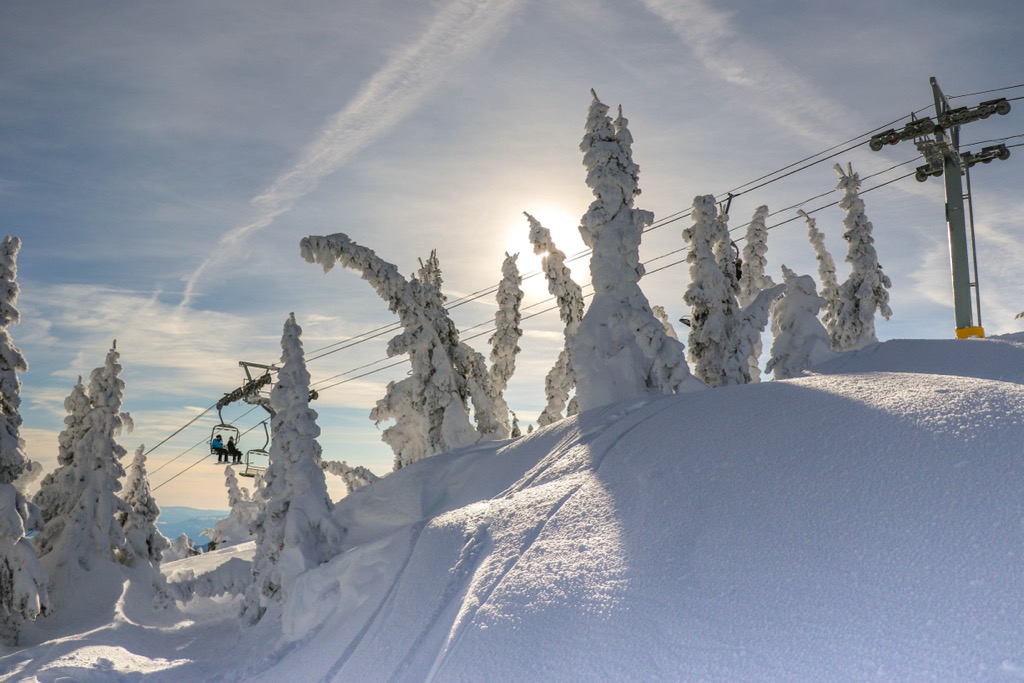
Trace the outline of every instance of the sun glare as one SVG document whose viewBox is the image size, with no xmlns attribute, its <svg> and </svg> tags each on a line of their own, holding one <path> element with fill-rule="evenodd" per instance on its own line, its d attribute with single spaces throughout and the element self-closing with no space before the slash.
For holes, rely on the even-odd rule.
<svg viewBox="0 0 1024 683">
<path fill-rule="evenodd" d="M 589 279 L 586 258 L 571 259 L 587 250 L 578 231 L 579 217 L 569 210 L 555 204 L 545 204 L 528 210 L 530 214 L 551 232 L 552 238 L 556 247 L 565 253 L 574 279 L 581 284 Z M 519 253 L 518 265 L 520 272 L 524 277 L 530 274 L 539 272 L 541 268 L 541 257 L 534 254 L 532 246 L 529 241 L 529 226 L 526 216 L 520 214 L 517 220 L 511 221 L 505 232 L 505 252 L 510 253 Z M 527 299 L 531 302 L 549 297 L 545 278 L 541 274 L 524 280 L 522 286 Z"/>
</svg>

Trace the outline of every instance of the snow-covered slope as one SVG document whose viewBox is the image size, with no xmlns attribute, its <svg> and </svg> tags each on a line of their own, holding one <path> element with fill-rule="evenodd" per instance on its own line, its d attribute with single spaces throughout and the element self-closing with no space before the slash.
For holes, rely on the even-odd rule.
<svg viewBox="0 0 1024 683">
<path fill-rule="evenodd" d="M 607 406 L 509 443 L 449 453 L 414 464 L 341 501 L 334 514 L 349 530 L 346 552 L 300 578 L 281 614 L 270 613 L 253 629 L 241 630 L 234 619 L 235 601 L 196 599 L 173 626 L 120 618 L 107 628 L 11 652 L 0 663 L 15 680 L 130 680 L 145 670 L 146 680 L 299 681 L 467 681 L 694 680 L 725 681 L 1000 680 L 1024 677 L 1024 460 L 1024 387 L 1012 381 L 1024 365 L 1024 347 L 1010 339 L 960 342 L 887 342 L 836 362 L 827 374 Z M 217 553 L 173 565 L 217 563 Z"/>
</svg>

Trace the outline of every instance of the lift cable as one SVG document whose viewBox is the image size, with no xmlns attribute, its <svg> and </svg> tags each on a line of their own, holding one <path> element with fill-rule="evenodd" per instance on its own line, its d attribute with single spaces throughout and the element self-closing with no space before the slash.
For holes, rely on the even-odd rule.
<svg viewBox="0 0 1024 683">
<path fill-rule="evenodd" d="M 203 456 L 194 462 L 155 486 L 151 487 L 151 491 L 155 491 L 166 484 L 172 481 L 203 462 L 213 455 L 210 453 Z M 258 426 L 266 422 L 265 418 L 240 434 L 239 439 L 250 432 Z M 197 446 L 197 444 L 175 458 L 180 457 Z M 161 468 L 158 468 L 148 475 L 150 476 Z M 172 460 L 164 464 L 169 464 Z M 246 414 L 253 411 L 249 410 Z M 201 441 L 200 444 L 205 442 Z M 244 417 L 244 415 L 238 418 Z"/>
<path fill-rule="evenodd" d="M 205 438 L 149 472 L 149 475 L 154 474 L 168 465 L 190 452 L 204 443 L 208 443 L 209 440 Z M 188 427 L 195 423 L 201 417 L 212 409 L 208 409 L 202 413 L 162 441 L 156 446 L 150 449 L 147 453 L 151 452 L 161 445 L 165 443 Z M 242 419 L 261 406 L 254 406 L 238 417 L 236 421 Z"/>
<path fill-rule="evenodd" d="M 879 130 L 904 120 L 906 117 L 904 116 L 851 139 L 828 148 L 817 153 L 778 169 L 737 187 L 724 196 L 739 196 L 739 194 L 744 194 L 760 188 L 778 180 L 782 179 L 816 164 L 839 155 L 864 143 L 862 142 L 828 156 L 798 169 L 792 170 L 794 167 L 814 159 L 819 156 L 850 144 L 854 141 L 866 137 Z M 310 355 L 307 359 L 306 363 L 318 360 L 332 354 L 352 347 L 363 342 L 378 338 L 386 334 L 400 330 L 402 325 L 393 322 L 392 324 L 384 325 L 346 339 L 309 351 Z M 684 209 L 677 212 L 665 216 L 646 228 L 645 232 L 660 228 L 683 219 L 691 214 L 691 210 Z M 449 309 L 454 308 L 478 299 L 493 293 L 497 291 L 497 286 L 491 286 L 452 301 L 448 306 Z M 147 454 L 152 452 L 165 444 L 172 438 L 196 422 L 208 412 L 216 407 L 215 405 L 208 408 L 156 445 L 148 450 Z M 373 370 L 358 376 L 349 378 L 338 383 L 333 384 L 323 388 L 323 390 L 332 388 L 342 383 L 363 377 L 369 374 L 399 365 L 406 360 L 403 360 L 384 367 Z M 566 258 L 566 262 L 573 262 L 582 258 L 589 254 L 591 250 L 587 249 Z M 535 271 L 523 276 L 523 280 L 544 274 L 539 271 Z M 675 263 L 653 270 L 647 271 L 647 274 L 652 274 L 658 272 L 679 263 Z M 651 261 L 659 260 L 679 252 L 680 250 L 675 251 L 655 257 Z M 340 374 L 343 375 L 363 367 L 367 367 L 383 361 L 377 361 Z M 771 180 L 762 183 L 756 187 L 750 187 L 773 176 L 779 176 Z M 314 383 L 314 385 L 322 383 L 340 375 L 335 376 Z M 161 467 L 172 462 L 183 455 L 183 452 Z M 1012 86 L 1003 89 L 1010 89 L 1020 87 L 1024 87 L 1024 84 L 1017 86 Z M 812 198 L 793 206 L 799 206 L 808 201 L 813 201 L 814 198 Z M 927 107 L 913 113 L 914 115 L 928 109 Z M 537 314 L 544 313 L 555 309 L 549 308 Z M 538 303 L 543 303 L 553 300 L 552 298 Z M 782 175 L 777 175 L 785 171 L 790 171 Z M 904 176 L 895 180 L 899 180 L 909 176 Z M 998 90 L 993 90 L 985 92 L 995 92 Z M 882 185 L 871 188 L 876 189 Z M 777 227 L 782 223 L 771 227 Z M 965 97 L 968 95 L 958 96 L 959 97 Z M 1015 147 L 1019 145 L 1011 145 Z M 479 327 L 479 325 L 473 327 Z"/>
<path fill-rule="evenodd" d="M 955 99 L 999 92 L 1020 88 L 1024 88 L 1024 84 L 1017 84 L 1019 85 L 1010 86 L 988 90 L 981 91 L 959 95 L 948 95 L 946 99 Z M 1019 99 L 1018 97 L 1013 99 Z"/>
<path fill-rule="evenodd" d="M 391 360 L 387 358 L 380 359 L 315 382 L 311 386 L 320 384 L 341 377 L 345 377 L 338 381 L 318 389 L 319 393 L 407 363 L 408 359 L 404 357 L 388 364 L 378 367 L 372 367 Z M 195 467 L 208 458 L 211 454 L 207 454 L 153 488 L 154 491 Z M 913 176 L 914 171 L 861 191 L 861 195 Z M 671 263 L 646 271 L 644 275 L 651 275 L 685 263 L 687 258 L 682 258 Z M 770 216 L 787 211 L 829 194 L 836 190 L 831 190 L 770 214 Z M 521 320 L 528 320 L 559 309 L 558 305 L 554 305 L 521 317 Z M 205 439 L 153 470 L 150 474 L 154 474 L 167 465 L 183 456 L 206 441 Z M 864 177 L 866 179 L 878 176 L 917 160 L 913 159 Z M 491 327 L 476 334 L 461 338 L 464 342 L 493 333 L 496 329 Z M 652 258 L 645 262 L 645 266 L 653 262 L 686 250 L 685 247 Z M 809 215 L 816 213 L 836 205 L 838 200 L 805 212 Z M 529 305 L 525 310 L 555 301 L 555 296 Z M 770 230 L 781 226 L 796 220 L 800 216 L 796 216 L 766 228 Z M 489 321 L 459 330 L 463 333 L 482 327 L 492 321 Z M 243 437 L 265 421 L 257 423 L 242 433 Z M 236 421 L 240 420 L 260 406 L 254 406 L 250 410 L 238 417 Z M 201 415 L 174 433 L 179 433 L 197 420 Z M 730 233 L 743 229 L 748 223 L 729 230 Z M 584 300 L 593 297 L 593 291 L 583 294 Z M 581 289 L 592 288 L 592 283 L 581 284 Z M 363 369 L 367 370 L 357 375 L 345 376 Z M 686 216 L 680 216 L 672 220 L 677 220 Z M 165 443 L 169 438 L 160 443 Z"/>
<path fill-rule="evenodd" d="M 379 371 L 400 365 L 408 360 L 404 358 L 402 360 L 322 388 L 318 391 L 324 391 L 357 378 L 361 378 Z M 860 191 L 862 195 L 912 176 L 912 172 Z M 321 381 L 328 381 L 391 359 L 386 358 L 354 368 Z M 803 205 L 836 191 L 831 191 L 806 199 L 785 209 L 780 210 L 769 215 L 775 215 Z M 915 161 L 915 158 L 870 175 L 864 179 L 878 176 Z M 558 306 L 552 306 L 522 317 L 522 321 L 556 310 Z M 653 262 L 686 250 L 685 247 L 652 258 L 645 262 L 645 266 Z M 685 262 L 685 258 L 656 269 L 646 271 L 646 276 Z M 838 200 L 808 211 L 809 215 L 839 204 Z M 472 336 L 464 337 L 463 341 L 480 337 L 494 332 L 496 328 L 490 328 Z M 459 330 L 462 333 L 488 325 L 492 321 L 487 321 Z M 551 297 L 526 307 L 527 309 L 552 302 L 555 298 Z M 796 220 L 798 216 L 768 227 L 769 230 Z M 592 283 L 581 284 L 581 289 L 592 287 Z M 731 229 L 730 233 L 743 229 L 745 225 Z M 584 298 L 592 297 L 592 293 L 584 294 Z"/>
<path fill-rule="evenodd" d="M 800 172 L 852 150 L 864 144 L 871 135 L 908 118 L 903 116 L 867 132 L 775 170 L 716 197 L 722 199 L 729 196 L 738 197 Z M 310 351 L 306 362 L 311 362 L 361 343 L 400 330 L 400 324 L 389 324 L 369 331 Z M 497 285 L 492 285 L 453 300 L 446 305 L 449 310 L 490 295 L 497 291 Z M 656 221 L 645 229 L 645 233 L 668 225 L 689 216 L 689 209 L 684 209 Z M 566 258 L 566 262 L 573 262 L 589 254 L 591 250 L 587 249 Z M 525 280 L 543 275 L 543 271 L 533 271 L 521 277 Z M 930 108 L 926 107 L 912 113 L 916 115 Z M 829 155 L 811 162 L 823 154 Z"/>
</svg>

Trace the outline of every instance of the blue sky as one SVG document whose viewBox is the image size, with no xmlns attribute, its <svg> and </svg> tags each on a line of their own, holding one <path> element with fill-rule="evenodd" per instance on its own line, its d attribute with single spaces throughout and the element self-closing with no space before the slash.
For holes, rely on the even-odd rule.
<svg viewBox="0 0 1024 683">
<path fill-rule="evenodd" d="M 24 241 L 19 260 L 22 322 L 11 333 L 32 367 L 23 378 L 23 413 L 30 457 L 52 467 L 65 398 L 79 375 L 89 376 L 116 337 L 136 431 L 121 440 L 128 449 L 160 442 L 243 380 L 238 361 L 275 362 L 284 319 L 294 310 L 309 353 L 395 321 L 385 305 L 353 271 L 324 272 L 298 257 L 302 236 L 345 232 L 409 274 L 437 248 L 450 301 L 496 284 L 503 255 L 517 250 L 524 275 L 540 268 L 526 241 L 525 210 L 542 220 L 570 255 L 583 248 L 574 227 L 590 201 L 578 146 L 592 87 L 608 105 L 622 104 L 633 134 L 643 193 L 636 203 L 662 219 L 688 209 L 697 194 L 719 194 L 933 104 L 928 78 L 935 75 L 949 96 L 1024 84 L 1023 8 L 1017 0 L 867 2 L 654 0 L 539 3 L 522 0 L 204 2 L 6 2 L 0 12 L 0 224 Z M 877 324 L 880 338 L 946 338 L 954 330 L 941 182 L 907 179 L 864 195 L 881 262 L 892 281 L 893 319 Z M 1024 150 L 972 172 L 984 325 L 989 335 L 1020 330 L 1024 297 L 1020 221 Z M 311 360 L 325 456 L 387 472 L 392 458 L 366 414 L 402 366 L 352 379 L 385 358 L 387 335 Z M 835 161 L 850 162 L 864 176 L 912 162 L 863 182 L 866 189 L 914 170 L 916 152 L 909 142 L 873 154 L 865 146 L 734 199 L 731 226 L 742 226 L 760 203 L 774 211 L 833 190 Z M 225 504 L 220 467 L 199 461 L 215 418 L 208 417 L 151 453 L 150 467 L 161 504 L 216 508 Z M 556 317 L 548 313 L 525 321 L 519 368 L 507 398 L 525 423 L 543 407 L 543 375 L 555 360 L 561 332 Z M 803 223 L 797 219 L 771 230 L 768 268 L 816 272 Z M 681 316 L 688 269 L 681 263 L 652 274 L 641 283 L 651 302 Z M 652 270 L 680 261 L 682 219 L 646 234 L 642 254 Z M 1024 134 L 1024 102 L 1007 115 L 968 125 L 960 133 L 966 151 L 975 142 Z M 815 214 L 845 278 L 840 210 L 834 207 Z M 457 324 L 467 329 L 493 318 L 489 297 L 452 309 Z M 245 430 L 258 424 L 257 414 L 236 406 L 223 413 Z M 1024 93 L 1018 89 L 953 99 L 955 106 Z M 526 282 L 527 306 L 546 297 L 536 277 Z M 242 444 L 258 448 L 264 440 L 258 426 Z M 573 263 L 578 281 L 588 280 L 585 259 Z M 834 193 L 804 205 L 809 210 L 839 199 Z M 773 217 L 769 225 L 794 217 L 792 210 Z M 470 342 L 486 353 L 486 334 Z"/>
</svg>

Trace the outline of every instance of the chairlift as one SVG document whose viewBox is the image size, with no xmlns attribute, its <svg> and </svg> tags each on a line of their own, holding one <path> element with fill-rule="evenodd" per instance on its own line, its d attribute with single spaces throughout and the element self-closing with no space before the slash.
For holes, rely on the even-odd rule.
<svg viewBox="0 0 1024 683">
<path fill-rule="evenodd" d="M 240 433 L 238 428 L 225 422 L 221 413 L 221 407 L 217 406 L 219 423 L 213 427 L 208 441 L 211 445 L 210 450 L 211 455 L 219 455 L 212 445 L 213 439 L 219 435 L 221 439 L 222 447 L 226 450 L 229 439 L 233 439 L 237 448 L 240 438 Z"/>
<path fill-rule="evenodd" d="M 262 423 L 265 434 L 265 442 L 263 447 L 249 450 L 245 452 L 245 468 L 240 474 L 247 477 L 252 477 L 263 474 L 269 465 L 269 453 L 267 449 L 270 441 L 270 435 L 266 419 Z"/>
</svg>

